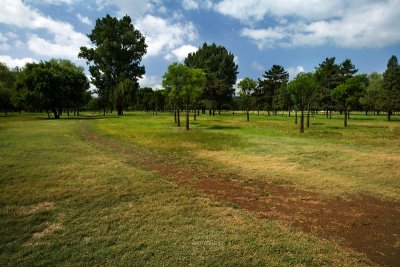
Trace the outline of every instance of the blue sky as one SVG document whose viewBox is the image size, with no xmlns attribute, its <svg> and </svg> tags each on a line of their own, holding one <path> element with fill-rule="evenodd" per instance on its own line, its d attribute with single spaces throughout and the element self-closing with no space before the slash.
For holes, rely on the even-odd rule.
<svg viewBox="0 0 400 267">
<path fill-rule="evenodd" d="M 292 77 L 301 71 L 311 71 L 327 57 L 335 56 L 339 63 L 347 58 L 351 59 L 361 73 L 369 73 L 373 71 L 383 72 L 391 55 L 400 56 L 400 0 L 311 0 L 307 1 L 303 0 L 186 0 L 180 1 L 154 0 L 0 0 L 0 61 L 11 67 L 22 66 L 27 62 L 45 60 L 52 58 L 67 58 L 87 69 L 85 62 L 77 58 L 80 46 L 90 46 L 91 44 L 86 35 L 90 33 L 97 19 L 109 14 L 113 16 L 120 17 L 126 14 L 132 17 L 134 26 L 145 35 L 148 46 L 148 52 L 143 60 L 146 70 L 146 74 L 141 81 L 142 86 L 160 87 L 162 76 L 169 64 L 175 61 L 182 61 L 188 53 L 194 51 L 205 42 L 210 43 L 214 42 L 225 47 L 234 54 L 239 66 L 239 79 L 246 77 L 258 78 L 274 64 L 283 65 L 287 69 Z"/>
</svg>

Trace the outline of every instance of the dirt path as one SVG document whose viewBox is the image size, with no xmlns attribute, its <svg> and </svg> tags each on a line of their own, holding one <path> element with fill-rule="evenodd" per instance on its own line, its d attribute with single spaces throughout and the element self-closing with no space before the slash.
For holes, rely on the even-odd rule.
<svg viewBox="0 0 400 267">
<path fill-rule="evenodd" d="M 316 193 L 291 187 L 255 180 L 245 179 L 238 174 L 217 170 L 209 166 L 202 166 L 190 164 L 186 165 L 171 163 L 166 155 L 154 155 L 142 148 L 126 147 L 108 138 L 99 135 L 84 126 L 84 138 L 95 146 L 113 150 L 124 154 L 123 158 L 140 165 L 144 168 L 174 181 L 183 186 L 194 188 L 221 201 L 227 201 L 238 207 L 254 212 L 260 217 L 264 218 L 280 220 L 294 227 L 317 236 L 338 242 L 343 246 L 347 246 L 366 254 L 373 263 L 389 266 L 400 266 L 400 203 L 396 202 L 385 201 L 368 195 L 359 195 L 352 199 L 339 198 L 331 199 L 322 198 Z"/>
</svg>

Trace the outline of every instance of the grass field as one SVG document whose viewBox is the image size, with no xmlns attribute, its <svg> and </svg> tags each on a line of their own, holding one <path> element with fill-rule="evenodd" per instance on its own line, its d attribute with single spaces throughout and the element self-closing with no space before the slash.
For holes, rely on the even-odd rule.
<svg viewBox="0 0 400 267">
<path fill-rule="evenodd" d="M 262 217 L 228 198 L 214 196 L 191 185 L 200 179 L 189 175 L 197 172 L 233 174 L 244 183 L 269 183 L 291 189 L 305 190 L 324 199 L 344 198 L 351 199 L 363 194 L 392 203 L 400 202 L 400 171 L 398 167 L 400 146 L 400 125 L 398 121 L 386 122 L 384 117 L 353 114 L 347 129 L 342 128 L 342 119 L 338 114 L 330 121 L 319 115 L 312 119 L 312 126 L 301 136 L 291 118 L 279 116 L 252 115 L 247 123 L 244 114 L 207 116 L 201 115 L 189 131 L 175 127 L 170 112 L 155 116 L 143 113 L 129 113 L 122 117 L 97 115 L 87 113 L 76 119 L 47 120 L 42 114 L 0 116 L 0 266 L 30 265 L 129 265 L 174 266 L 178 265 L 239 266 L 361 266 L 379 264 L 379 260 L 334 238 L 323 238 L 295 227 L 285 220 Z M 389 246 L 400 251 L 400 236 L 394 236 Z M 177 180 L 166 170 L 168 166 L 176 169 Z M 398 259 L 400 254 L 393 254 L 388 264 Z"/>
</svg>

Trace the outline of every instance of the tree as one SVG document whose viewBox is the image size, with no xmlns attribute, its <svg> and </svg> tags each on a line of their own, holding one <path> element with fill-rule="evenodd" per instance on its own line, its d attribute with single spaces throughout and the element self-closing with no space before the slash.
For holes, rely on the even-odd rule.
<svg viewBox="0 0 400 267">
<path fill-rule="evenodd" d="M 179 63 L 175 62 L 168 66 L 168 70 L 163 77 L 163 86 L 168 92 L 168 94 L 173 104 L 174 110 L 177 110 L 178 126 L 180 126 L 180 118 L 179 111 L 182 104 L 185 105 L 186 113 L 186 129 L 189 130 L 189 113 L 190 105 L 196 101 L 200 96 L 203 90 L 206 80 L 206 76 L 203 70 L 199 69 L 191 68 Z"/>
<path fill-rule="evenodd" d="M 0 62 L 0 108 L 4 109 L 5 115 L 7 115 L 7 111 L 12 105 L 12 100 L 16 77 L 13 71 L 12 71 L 4 64 Z"/>
<path fill-rule="evenodd" d="M 234 94 L 233 84 L 236 84 L 238 69 L 234 59 L 234 55 L 222 46 L 218 46 L 214 43 L 210 45 L 204 43 L 197 51 L 188 55 L 184 62 L 185 65 L 194 68 L 202 69 L 206 73 L 207 79 L 207 85 L 204 91 L 203 99 L 209 100 L 212 104 L 211 108 L 214 115 L 215 108 L 221 109 L 222 105 L 231 101 Z"/>
<path fill-rule="evenodd" d="M 145 67 L 140 65 L 141 61 L 147 50 L 144 36 L 132 25 L 130 16 L 125 16 L 120 20 L 107 14 L 106 17 L 96 20 L 96 24 L 90 35 L 88 35 L 95 48 L 81 47 L 79 57 L 86 59 L 92 78 L 92 82 L 97 88 L 97 93 L 103 104 L 104 112 L 107 103 L 117 103 L 117 109 L 118 115 L 122 115 L 123 111 L 123 106 L 114 101 L 115 96 L 114 91 L 119 83 L 125 79 L 130 79 L 133 88 L 138 88 L 138 79 L 142 77 L 145 73 Z"/>
<path fill-rule="evenodd" d="M 362 95 L 363 91 L 367 88 L 368 84 L 368 79 L 366 75 L 358 75 L 349 79 L 344 83 L 335 88 L 332 92 L 332 96 L 335 101 L 339 104 L 340 108 L 342 108 L 344 112 L 344 127 L 347 127 L 348 112 L 350 111 L 352 107 L 359 105 L 359 101 Z"/>
<path fill-rule="evenodd" d="M 355 75 L 354 74 L 358 72 L 358 69 L 355 68 L 354 63 L 353 65 L 350 59 L 346 59 L 340 64 L 339 69 L 340 67 L 340 73 L 342 80 L 342 82 L 344 82 L 350 78 L 351 78 Z"/>
<path fill-rule="evenodd" d="M 305 108 L 310 106 L 310 104 L 313 100 L 316 95 L 317 84 L 316 83 L 315 76 L 311 73 L 301 73 L 297 75 L 295 79 L 288 83 L 288 88 L 293 96 L 293 100 L 295 104 L 297 109 L 301 111 L 300 120 L 300 127 L 299 129 L 300 133 L 304 133 L 304 112 Z"/>
<path fill-rule="evenodd" d="M 275 115 L 276 115 L 277 108 L 279 104 L 279 96 L 277 96 L 277 92 L 281 86 L 285 86 L 288 82 L 289 76 L 288 72 L 280 65 L 274 65 L 263 74 L 263 80 L 258 80 L 262 88 L 264 97 L 265 105 L 269 114 L 272 109 Z"/>
<path fill-rule="evenodd" d="M 387 113 L 387 118 L 390 122 L 393 111 L 400 109 L 400 67 L 398 63 L 397 57 L 393 55 L 388 61 L 387 68 L 383 75 L 383 95 L 382 102 L 383 108 Z"/>
<path fill-rule="evenodd" d="M 360 102 L 366 114 L 370 111 L 378 112 L 382 110 L 383 109 L 382 105 L 383 89 L 383 75 L 379 73 L 375 72 L 369 74 L 368 77 L 369 82 L 367 87 L 363 93 L 362 92 L 362 97 L 360 98 Z"/>
<path fill-rule="evenodd" d="M 54 59 L 46 62 L 34 63 L 28 63 L 23 71 L 23 81 L 29 92 L 31 101 L 40 108 L 46 110 L 49 116 L 50 110 L 54 115 L 54 119 L 59 119 L 64 108 L 76 99 L 70 97 L 77 95 L 83 99 L 89 88 L 89 84 L 82 68 L 76 66 L 70 62 L 65 60 L 56 60 Z"/>
<path fill-rule="evenodd" d="M 242 98 L 243 103 L 246 109 L 247 119 L 248 122 L 249 120 L 249 109 L 252 103 L 252 95 L 255 91 L 257 87 L 257 81 L 254 80 L 250 78 L 247 77 L 245 78 L 239 82 L 238 86 L 240 90 L 240 95 Z"/>
<path fill-rule="evenodd" d="M 114 97 L 113 97 L 117 110 L 121 111 L 122 112 L 117 114 L 122 115 L 123 115 L 123 113 L 124 107 L 128 106 L 131 100 L 131 95 L 130 93 L 132 89 L 132 81 L 129 79 L 125 78 L 120 81 L 114 91 Z"/>
<path fill-rule="evenodd" d="M 203 70 L 194 68 L 188 68 L 187 72 L 187 76 L 185 84 L 181 93 L 183 101 L 185 105 L 186 109 L 186 130 L 189 130 L 189 113 L 190 105 L 196 104 L 202 93 L 206 82 L 206 76 Z M 196 111 L 194 108 L 194 112 L 196 115 Z"/>
<path fill-rule="evenodd" d="M 340 71 L 340 66 L 335 63 L 335 57 L 330 57 L 332 58 L 327 58 L 316 68 L 315 72 L 315 76 L 317 81 L 318 89 L 318 101 L 320 108 L 326 111 L 326 116 L 328 119 L 328 114 L 334 107 L 334 105 L 331 92 L 340 84 L 342 79 Z"/>
</svg>

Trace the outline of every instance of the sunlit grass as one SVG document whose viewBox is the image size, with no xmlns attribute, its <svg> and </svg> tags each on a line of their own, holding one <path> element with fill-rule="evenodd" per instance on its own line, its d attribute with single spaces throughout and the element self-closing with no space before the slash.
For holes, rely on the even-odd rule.
<svg viewBox="0 0 400 267">
<path fill-rule="evenodd" d="M 113 117 L 89 116 L 94 120 L 75 120 L 71 119 L 55 120 L 38 119 L 35 115 L 0 119 L 0 266 L 63 265 L 121 265 L 182 266 L 186 265 L 239 266 L 285 266 L 289 265 L 310 266 L 354 266 L 367 264 L 364 257 L 349 250 L 344 250 L 337 245 L 293 230 L 279 223 L 257 219 L 253 215 L 202 195 L 191 189 L 180 187 L 168 180 L 143 169 L 126 155 L 110 149 L 103 149 L 101 143 L 95 145 L 85 139 L 85 127 L 90 127 L 127 146 L 150 146 L 150 153 L 173 153 L 184 160 L 199 151 L 243 153 L 256 141 L 251 138 L 260 138 L 261 132 L 252 135 L 246 132 L 246 124 L 235 118 L 228 117 L 237 128 L 223 128 L 232 124 L 202 117 L 189 133 L 174 127 L 170 116 L 153 117 L 146 114 L 128 116 L 121 118 Z"/>
<path fill-rule="evenodd" d="M 400 158 L 400 125 L 398 121 L 386 122 L 384 116 L 366 116 L 362 114 L 352 114 L 348 128 L 343 128 L 342 115 L 335 114 L 332 119 L 326 119 L 324 115 L 317 115 L 311 118 L 311 126 L 304 135 L 299 133 L 292 117 L 283 116 L 251 115 L 250 122 L 246 122 L 244 114 L 237 113 L 233 115 L 226 113 L 214 116 L 201 115 L 196 122 L 191 125 L 192 130 L 188 131 L 174 126 L 172 114 L 168 113 L 156 117 L 149 114 L 133 115 L 128 117 L 94 121 L 93 126 L 96 130 L 125 142 L 151 148 L 156 151 L 167 153 L 174 152 L 180 157 L 195 158 L 228 169 L 233 169 L 249 176 L 255 176 L 261 179 L 281 183 L 286 183 L 319 192 L 328 195 L 352 195 L 360 193 L 366 193 L 390 199 L 400 199 L 400 170 L 395 167 Z"/>
</svg>

